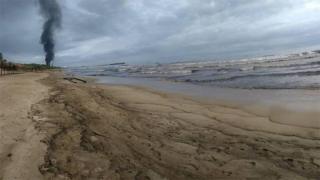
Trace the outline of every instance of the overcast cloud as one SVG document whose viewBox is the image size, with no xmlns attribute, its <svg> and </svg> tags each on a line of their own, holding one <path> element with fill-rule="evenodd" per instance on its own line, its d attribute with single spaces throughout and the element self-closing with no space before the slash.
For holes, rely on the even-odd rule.
<svg viewBox="0 0 320 180">
<path fill-rule="evenodd" d="M 185 60 L 212 60 L 247 57 L 288 52 L 296 50 L 314 49 L 320 47 L 320 38 L 319 34 L 320 22 L 320 0 L 314 0 L 184 0 L 58 0 L 61 4 L 63 15 L 62 29 L 56 33 L 57 44 L 56 65 L 73 65 L 102 64 L 121 61 L 132 63 L 140 63 L 169 62 Z M 39 14 L 38 0 L 0 0 L 0 51 L 9 59 L 14 59 L 19 62 L 43 62 L 44 53 L 39 42 L 43 20 Z"/>
</svg>

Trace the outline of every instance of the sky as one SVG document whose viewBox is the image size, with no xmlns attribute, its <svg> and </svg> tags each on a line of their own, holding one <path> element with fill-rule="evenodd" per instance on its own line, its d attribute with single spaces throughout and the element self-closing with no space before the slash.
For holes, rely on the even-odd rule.
<svg viewBox="0 0 320 180">
<path fill-rule="evenodd" d="M 320 48 L 320 0 L 314 0 L 182 0 L 57 0 L 61 7 L 63 15 L 62 26 L 56 33 L 56 58 L 54 64 L 62 66 L 94 65 L 118 62 L 126 62 L 130 64 L 143 63 L 164 63 L 182 61 L 235 59 L 274 54 L 282 54 L 288 52 L 310 50 Z M 0 0 L 0 51 L 8 59 L 24 63 L 44 63 L 44 55 L 40 40 L 44 20 L 40 14 L 38 0 Z"/>
</svg>

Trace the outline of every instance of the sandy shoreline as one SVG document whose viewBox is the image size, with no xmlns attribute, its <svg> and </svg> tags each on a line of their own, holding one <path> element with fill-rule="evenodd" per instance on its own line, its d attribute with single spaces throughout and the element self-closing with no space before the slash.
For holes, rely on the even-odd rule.
<svg viewBox="0 0 320 180">
<path fill-rule="evenodd" d="M 195 100 L 185 96 L 159 92 L 145 88 L 129 86 L 121 86 L 74 83 L 64 80 L 60 73 L 53 73 L 48 77 L 44 74 L 23 76 L 25 75 L 11 76 L 17 84 L 26 78 L 30 79 L 31 88 L 34 94 L 41 94 L 33 99 L 25 93 L 19 99 L 29 98 L 26 104 L 19 104 L 27 109 L 21 116 L 29 115 L 29 121 L 37 130 L 37 139 L 31 142 L 37 142 L 42 147 L 28 152 L 41 152 L 45 155 L 27 167 L 41 170 L 41 174 L 34 172 L 29 177 L 44 179 L 237 179 L 317 179 L 320 175 L 320 132 L 318 127 L 305 127 L 295 123 L 274 121 L 267 116 L 261 116 L 236 108 Z M 0 157 L 8 162 L 0 166 L 0 179 L 11 179 L 6 174 L 12 170 L 14 160 L 18 151 L 8 158 L 10 142 L 0 147 Z M 12 121 L 13 117 L 1 116 L 1 124 Z M 14 96 L 18 93 L 8 90 L 8 96 Z M 0 79 L 0 84 L 13 81 Z M 1 132 L 1 140 L 9 134 Z M 14 108 L 19 109 L 16 102 L 10 109 Z M 11 114 L 5 111 L 1 109 L 1 114 Z M 24 163 L 31 162 L 30 159 L 23 159 Z M 48 147 L 46 151 L 38 150 L 44 147 Z M 25 129 L 30 128 L 29 122 Z M 1 101 L 3 108 L 6 104 Z M 15 118 L 18 122 L 22 120 Z"/>
<path fill-rule="evenodd" d="M 34 127 L 34 125 L 29 117 L 29 113 L 32 105 L 45 98 L 48 91 L 48 87 L 41 84 L 38 80 L 45 78 L 48 74 L 33 73 L 12 75 L 0 77 L 0 162 L 0 180 L 15 179 L 42 179 L 42 176 L 37 167 L 43 162 L 43 158 L 45 154 L 46 148 L 45 144 L 41 143 L 40 141 L 44 136 L 39 133 Z"/>
</svg>

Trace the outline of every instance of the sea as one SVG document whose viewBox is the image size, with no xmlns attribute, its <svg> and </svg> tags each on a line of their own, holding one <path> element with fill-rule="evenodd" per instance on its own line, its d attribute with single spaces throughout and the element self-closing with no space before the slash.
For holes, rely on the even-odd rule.
<svg viewBox="0 0 320 180">
<path fill-rule="evenodd" d="M 160 81 L 164 81 L 197 85 L 223 88 L 244 89 L 320 89 L 320 53 L 316 51 L 293 54 L 276 56 L 268 56 L 246 59 L 215 61 L 206 61 L 182 62 L 163 64 L 141 65 L 131 65 L 124 63 L 118 63 L 95 66 L 89 66 L 73 67 L 67 68 L 67 72 L 78 75 L 95 77 L 99 82 L 111 83 L 122 82 L 126 84 L 144 83 L 150 83 Z"/>
</svg>

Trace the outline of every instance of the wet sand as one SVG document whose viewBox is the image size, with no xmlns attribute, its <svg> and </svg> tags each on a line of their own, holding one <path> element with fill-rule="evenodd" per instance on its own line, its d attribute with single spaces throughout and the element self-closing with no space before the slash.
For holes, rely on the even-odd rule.
<svg viewBox="0 0 320 180">
<path fill-rule="evenodd" d="M 181 94 L 192 97 L 197 100 L 201 100 L 203 102 L 243 109 L 257 115 L 263 116 L 267 116 L 274 121 L 281 123 L 295 124 L 300 126 L 315 127 L 320 127 L 320 113 L 319 109 L 320 105 L 320 90 L 292 89 L 238 89 L 214 87 L 212 86 L 196 85 L 191 83 L 175 82 L 165 81 L 167 80 L 144 78 L 136 78 L 97 76 L 97 82 L 103 84 L 124 85 L 144 87 L 158 91 L 167 92 L 171 94 Z"/>
<path fill-rule="evenodd" d="M 48 146 L 45 162 L 40 169 L 45 178 L 64 179 L 269 179 L 317 179 L 320 175 L 320 133 L 318 127 L 303 127 L 295 124 L 276 122 L 271 119 L 233 107 L 224 106 L 192 99 L 182 95 L 163 93 L 148 89 L 130 86 L 119 86 L 73 83 L 64 80 L 56 74 L 43 81 L 47 86 L 52 87 L 51 96 L 33 107 L 32 113 L 40 131 L 47 133 L 46 142 Z"/>
<path fill-rule="evenodd" d="M 292 123 L 285 117 L 283 123 L 280 118 L 275 121 L 267 115 L 263 115 L 232 106 L 218 104 L 177 94 L 165 93 L 141 87 L 113 85 L 100 85 L 92 83 L 85 84 L 80 82 L 74 83 L 64 80 L 62 73 L 51 73 L 49 77 L 42 79 L 41 83 L 50 89 L 47 97 L 43 96 L 41 100 L 31 106 L 29 114 L 34 126 L 43 139 L 41 141 L 47 148 L 43 157 L 45 162 L 39 163 L 31 163 L 28 167 L 39 168 L 43 179 L 135 179 L 139 180 L 190 179 L 272 179 L 317 179 L 320 175 L 320 134 L 318 121 L 309 121 L 303 126 L 299 123 Z M 13 166 L 1 165 L 3 170 Z"/>
</svg>

